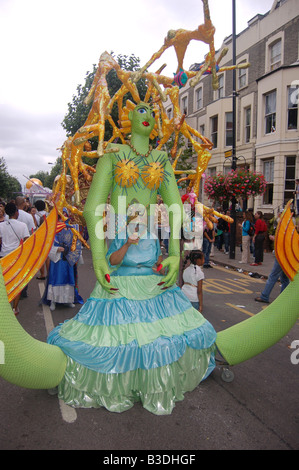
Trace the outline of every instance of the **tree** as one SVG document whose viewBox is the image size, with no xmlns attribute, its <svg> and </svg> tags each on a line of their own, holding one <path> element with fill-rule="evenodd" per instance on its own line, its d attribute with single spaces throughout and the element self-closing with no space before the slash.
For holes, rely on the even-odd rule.
<svg viewBox="0 0 299 470">
<path fill-rule="evenodd" d="M 29 176 L 30 179 L 33 178 L 39 179 L 42 183 L 44 187 L 45 185 L 45 181 L 49 174 L 46 172 L 41 170 L 36 173 Z"/>
<path fill-rule="evenodd" d="M 6 160 L 2 157 L 0 159 L 0 199 L 8 200 L 13 199 L 22 192 L 22 187 L 19 181 L 15 177 L 10 175 L 7 170 Z"/>
<path fill-rule="evenodd" d="M 52 166 L 50 174 L 48 172 L 44 185 L 45 187 L 52 188 L 55 180 L 56 176 L 60 175 L 62 170 L 62 158 L 60 157 L 59 156 L 56 160 L 55 164 Z"/>
<path fill-rule="evenodd" d="M 183 148 L 182 152 L 176 166 L 176 170 L 185 171 L 192 169 L 192 160 L 194 155 L 193 148 L 187 147 L 183 136 L 180 133 L 177 145 L 177 153 Z M 165 150 L 169 156 L 172 148 L 174 144 L 174 135 L 172 135 L 169 140 L 165 144 Z M 180 182 L 180 188 L 186 188 L 190 182 L 187 180 Z M 176 175 L 177 181 L 187 175 L 185 173 L 180 175 Z"/>
<path fill-rule="evenodd" d="M 30 178 L 35 178 L 39 179 L 42 183 L 44 187 L 52 188 L 55 178 L 61 173 L 62 169 L 62 158 L 58 157 L 56 160 L 55 164 L 51 167 L 51 172 L 39 171 L 36 173 L 32 175 L 30 175 Z"/>
<path fill-rule="evenodd" d="M 77 87 L 77 94 L 73 95 L 73 99 L 71 103 L 68 103 L 68 112 L 63 119 L 62 126 L 66 131 L 67 136 L 73 136 L 79 128 L 83 126 L 87 118 L 92 105 L 92 103 L 88 106 L 84 105 L 84 100 L 87 96 L 92 84 L 97 67 L 94 63 L 92 72 L 87 72 L 84 85 L 79 84 Z M 116 60 L 123 70 L 132 71 L 136 71 L 140 66 L 140 59 L 136 58 L 134 54 L 130 56 L 124 55 L 118 55 Z M 122 83 L 117 76 L 116 72 L 113 68 L 107 75 L 108 88 L 111 97 L 116 93 L 121 86 Z M 137 86 L 141 99 L 145 98 L 146 88 L 144 80 L 143 79 L 138 82 Z M 109 140 L 112 128 L 108 122 L 106 128 L 105 140 Z M 112 110 L 111 116 L 114 121 L 117 122 L 117 108 L 115 104 Z M 93 149 L 97 147 L 96 141 L 92 142 Z M 131 95 L 128 93 L 124 100 L 130 99 Z M 112 51 L 111 53 L 112 57 L 114 55 Z"/>
</svg>

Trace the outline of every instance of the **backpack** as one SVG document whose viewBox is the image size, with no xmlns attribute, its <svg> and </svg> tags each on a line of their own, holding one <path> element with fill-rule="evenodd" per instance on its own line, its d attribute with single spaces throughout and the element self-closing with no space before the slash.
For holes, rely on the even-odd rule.
<svg viewBox="0 0 299 470">
<path fill-rule="evenodd" d="M 250 237 L 254 235 L 255 231 L 254 225 L 251 223 L 250 224 L 250 228 L 249 226 L 248 234 Z"/>
</svg>

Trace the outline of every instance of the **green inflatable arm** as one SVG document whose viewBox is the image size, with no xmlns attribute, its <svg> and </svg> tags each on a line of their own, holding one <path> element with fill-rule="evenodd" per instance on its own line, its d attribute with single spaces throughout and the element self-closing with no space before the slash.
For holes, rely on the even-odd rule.
<svg viewBox="0 0 299 470">
<path fill-rule="evenodd" d="M 16 318 L 8 301 L 4 280 L 2 273 L 2 269 L 0 266 L 0 309 L 1 327 L 0 332 L 1 352 L 2 350 L 0 368 L 0 376 L 11 383 L 25 388 L 36 389 L 45 389 L 52 388 L 58 385 L 62 379 L 66 368 L 66 357 L 60 348 L 37 340 L 31 337 L 22 327 Z"/>
<path fill-rule="evenodd" d="M 97 280 L 103 287 L 106 291 L 110 291 L 111 287 L 113 287 L 107 280 L 106 275 L 109 274 L 109 268 L 105 258 L 106 252 L 106 246 L 103 234 L 103 214 L 105 205 L 111 188 L 112 182 L 111 174 L 112 170 L 112 162 L 110 154 L 106 154 L 98 160 L 96 169 L 85 206 L 84 207 L 83 215 L 88 227 L 89 238 L 91 249 L 94 269 Z"/>
<path fill-rule="evenodd" d="M 296 322 L 299 316 L 298 296 L 299 288 L 299 274 L 297 274 L 294 279 L 284 291 L 265 309 L 256 315 L 229 328 L 217 334 L 216 345 L 222 355 L 229 365 L 235 365 L 245 361 L 255 356 L 269 348 L 282 339 L 290 330 Z"/>
</svg>

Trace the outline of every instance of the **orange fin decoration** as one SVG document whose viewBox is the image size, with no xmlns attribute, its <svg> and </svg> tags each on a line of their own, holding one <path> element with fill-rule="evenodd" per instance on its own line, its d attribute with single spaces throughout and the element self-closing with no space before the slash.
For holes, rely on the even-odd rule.
<svg viewBox="0 0 299 470">
<path fill-rule="evenodd" d="M 9 302 L 10 302 L 19 294 L 35 275 L 45 262 L 54 241 L 58 215 L 56 207 L 55 206 L 42 224 L 26 241 L 21 243 L 17 249 L 0 259 L 0 263 L 2 267 L 4 280 Z"/>
<path fill-rule="evenodd" d="M 290 280 L 293 280 L 299 269 L 299 235 L 293 222 L 290 207 L 292 201 L 289 201 L 285 209 L 280 218 L 275 235 L 275 255 L 284 272 Z"/>
</svg>

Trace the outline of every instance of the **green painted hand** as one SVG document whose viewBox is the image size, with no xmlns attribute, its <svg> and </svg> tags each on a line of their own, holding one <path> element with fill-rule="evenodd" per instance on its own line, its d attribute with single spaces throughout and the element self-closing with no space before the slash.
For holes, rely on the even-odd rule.
<svg viewBox="0 0 299 470">
<path fill-rule="evenodd" d="M 110 293 L 114 290 L 117 290 L 110 282 L 109 268 L 107 263 L 105 259 L 100 259 L 102 260 L 94 260 L 93 262 L 94 266 L 94 270 L 97 280 L 101 285 L 103 289 Z"/>
<path fill-rule="evenodd" d="M 172 286 L 176 281 L 178 276 L 180 263 L 180 257 L 178 256 L 170 256 L 164 260 L 161 264 L 161 268 L 159 269 L 158 270 L 162 269 L 162 268 L 167 269 L 167 273 L 165 277 L 163 277 L 163 283 L 164 281 L 163 288 L 164 288 Z"/>
</svg>

